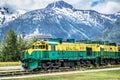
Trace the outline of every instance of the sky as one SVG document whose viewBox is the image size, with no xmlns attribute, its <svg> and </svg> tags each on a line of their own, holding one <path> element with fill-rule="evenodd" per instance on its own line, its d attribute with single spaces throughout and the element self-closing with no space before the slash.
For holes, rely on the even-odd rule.
<svg viewBox="0 0 120 80">
<path fill-rule="evenodd" d="M 119 7 L 120 3 L 120 0 L 62 0 L 70 4 L 75 8 L 85 10 L 95 10 L 101 13 L 110 14 L 118 12 L 120 12 L 120 5 Z M 0 0 L 0 6 L 5 6 L 3 5 L 10 6 L 11 6 L 16 9 L 22 9 L 30 11 L 31 10 L 39 9 L 44 8 L 50 3 L 51 3 L 55 1 L 60 1 L 58 0 Z"/>
</svg>

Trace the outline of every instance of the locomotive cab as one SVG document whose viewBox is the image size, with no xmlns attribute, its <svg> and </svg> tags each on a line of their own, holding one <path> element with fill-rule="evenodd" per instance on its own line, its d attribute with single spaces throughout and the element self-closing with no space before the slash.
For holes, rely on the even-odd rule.
<svg viewBox="0 0 120 80">
<path fill-rule="evenodd" d="M 27 70 L 29 69 L 33 69 L 38 67 L 38 65 L 39 65 L 37 61 L 40 59 L 42 59 L 42 54 L 43 56 L 44 51 L 48 50 L 48 43 L 46 42 L 40 41 L 36 41 L 38 42 L 33 43 L 32 48 L 29 49 L 24 52 L 21 57 L 22 57 L 21 61 L 22 63 L 22 67 Z M 38 53 L 39 52 L 41 53 Z M 36 57 L 36 55 L 37 55 L 37 56 Z"/>
</svg>

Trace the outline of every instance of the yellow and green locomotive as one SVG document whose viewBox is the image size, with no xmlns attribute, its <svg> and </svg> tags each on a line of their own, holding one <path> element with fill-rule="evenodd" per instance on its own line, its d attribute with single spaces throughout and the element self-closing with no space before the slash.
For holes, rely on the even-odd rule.
<svg viewBox="0 0 120 80">
<path fill-rule="evenodd" d="M 69 39 L 66 41 L 62 41 L 62 39 L 58 38 L 60 39 L 51 39 L 47 41 L 38 41 L 33 44 L 31 48 L 25 51 L 21 56 L 21 64 L 23 68 L 28 70 L 41 69 L 57 68 L 64 67 L 84 66 L 97 65 L 105 65 L 109 63 L 110 64 L 120 64 L 120 47 L 115 44 L 112 43 L 112 44 L 106 41 L 76 41 L 73 39 Z"/>
</svg>

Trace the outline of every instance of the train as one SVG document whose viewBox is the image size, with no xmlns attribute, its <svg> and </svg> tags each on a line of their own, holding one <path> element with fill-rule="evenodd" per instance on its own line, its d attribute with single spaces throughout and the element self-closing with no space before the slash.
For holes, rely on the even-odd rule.
<svg viewBox="0 0 120 80">
<path fill-rule="evenodd" d="M 57 39 L 41 40 L 37 41 L 34 43 L 33 43 L 31 48 L 24 51 L 24 52 L 20 57 L 21 65 L 24 70 L 30 70 L 43 69 L 47 70 L 48 69 L 58 69 L 62 67 L 69 67 L 71 68 L 77 66 L 83 67 L 84 66 L 89 66 L 93 65 L 94 66 L 99 65 L 99 66 L 103 65 L 112 64 L 120 64 L 120 46 L 116 45 L 115 43 L 111 43 L 107 41 L 99 41 L 83 40 L 75 41 L 75 39 L 68 39 L 65 41 L 60 38 L 55 38 Z"/>
</svg>

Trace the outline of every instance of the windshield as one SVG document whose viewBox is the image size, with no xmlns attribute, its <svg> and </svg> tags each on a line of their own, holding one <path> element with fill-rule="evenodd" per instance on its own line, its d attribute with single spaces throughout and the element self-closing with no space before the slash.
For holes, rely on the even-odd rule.
<svg viewBox="0 0 120 80">
<path fill-rule="evenodd" d="M 32 49 L 37 49 L 48 50 L 48 44 L 46 42 L 40 41 L 35 42 L 32 46 Z"/>
<path fill-rule="evenodd" d="M 34 44 L 32 48 L 35 49 L 45 49 L 45 45 L 38 45 L 34 46 Z"/>
</svg>

